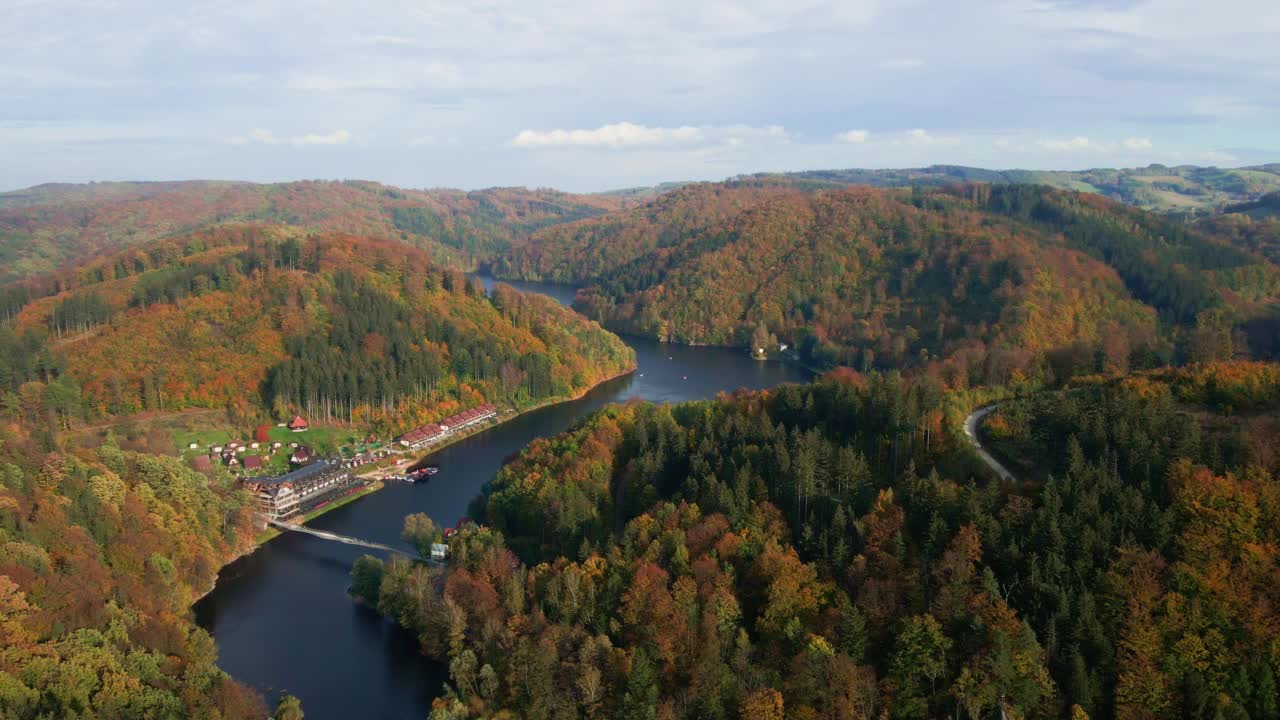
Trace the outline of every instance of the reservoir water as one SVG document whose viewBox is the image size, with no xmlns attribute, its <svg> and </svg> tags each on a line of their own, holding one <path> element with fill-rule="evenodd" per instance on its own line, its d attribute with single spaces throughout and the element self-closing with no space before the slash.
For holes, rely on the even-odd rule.
<svg viewBox="0 0 1280 720">
<path fill-rule="evenodd" d="M 448 675 L 444 667 L 420 655 L 416 638 L 367 609 L 354 604 L 346 593 L 351 565 L 365 550 L 290 532 L 221 570 L 216 589 L 194 606 L 197 621 L 215 637 L 220 651 L 219 665 L 237 679 L 260 690 L 272 706 L 284 691 L 301 698 L 308 720 L 360 718 L 425 718 Z M 395 484 L 311 521 L 313 527 L 399 547 L 408 547 L 399 537 L 404 515 L 426 511 L 439 525 L 450 526 L 466 513 L 468 504 L 505 460 L 537 437 L 556 434 L 606 404 L 637 398 L 659 402 L 705 399 L 740 388 L 758 389 L 807 379 L 806 372 L 791 364 L 752 361 L 743 350 L 687 347 L 628 337 L 637 357 L 637 372 L 596 387 L 582 398 L 524 414 L 433 454 L 430 460 L 442 469 L 425 484 Z M 573 288 L 531 283 L 510 283 L 519 290 L 544 293 L 567 305 L 573 298 Z M 493 280 L 481 277 L 490 288 Z"/>
</svg>

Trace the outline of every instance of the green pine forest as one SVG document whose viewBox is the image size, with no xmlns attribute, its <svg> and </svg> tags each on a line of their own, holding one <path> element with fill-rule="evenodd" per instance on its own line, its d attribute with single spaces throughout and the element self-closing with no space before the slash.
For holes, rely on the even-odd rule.
<svg viewBox="0 0 1280 720">
<path fill-rule="evenodd" d="M 423 652 L 449 669 L 431 718 L 744 718 L 1167 718 L 1280 719 L 1280 241 L 1273 169 L 1158 168 L 1024 175 L 955 168 L 762 175 L 590 196 L 542 190 L 415 191 L 368 183 L 112 183 L 41 186 L 0 198 L 0 718 L 265 718 L 265 700 L 218 669 L 215 642 L 193 622 L 190 607 L 226 563 L 256 547 L 251 498 L 223 472 L 198 473 L 177 460 L 171 438 L 138 442 L 129 428 L 202 413 L 248 431 L 302 413 L 316 425 L 390 436 L 487 401 L 514 412 L 573 397 L 636 366 L 621 332 L 678 343 L 749 348 L 815 370 L 814 382 L 673 405 L 636 402 L 608 407 L 512 456 L 471 505 L 473 523 L 447 538 L 425 514 L 405 518 L 405 538 L 420 549 L 447 540 L 451 558 L 443 565 L 363 557 L 352 569 L 351 596 L 417 636 Z M 572 310 L 501 284 L 487 294 L 474 269 L 502 278 L 566 282 L 580 287 Z M 996 479 L 965 438 L 963 419 L 989 404 L 979 435 L 1016 479 Z M 306 705 L 286 697 L 276 717 L 298 718 Z"/>
</svg>

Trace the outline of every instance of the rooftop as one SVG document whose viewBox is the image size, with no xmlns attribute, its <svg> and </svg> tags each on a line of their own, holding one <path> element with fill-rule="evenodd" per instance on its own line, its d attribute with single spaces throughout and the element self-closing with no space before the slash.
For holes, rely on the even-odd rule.
<svg viewBox="0 0 1280 720">
<path fill-rule="evenodd" d="M 278 485 L 286 483 L 295 483 L 307 481 L 330 470 L 338 470 L 338 467 L 325 460 L 319 460 L 312 463 L 278 476 L 268 477 L 256 477 L 248 478 L 246 482 L 268 485 Z"/>
</svg>

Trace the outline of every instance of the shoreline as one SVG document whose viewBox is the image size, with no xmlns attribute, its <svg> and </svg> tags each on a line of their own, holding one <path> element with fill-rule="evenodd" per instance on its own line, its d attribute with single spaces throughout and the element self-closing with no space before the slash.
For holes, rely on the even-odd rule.
<svg viewBox="0 0 1280 720">
<path fill-rule="evenodd" d="M 351 503 L 361 498 L 379 491 L 385 488 L 385 482 L 381 480 L 374 480 L 366 487 L 358 492 L 343 496 L 336 500 L 302 515 L 301 519 L 296 524 L 303 525 L 333 510 Z M 278 529 L 269 526 L 255 538 L 255 549 L 263 545 L 284 533 Z"/>
<path fill-rule="evenodd" d="M 637 371 L 638 365 L 632 364 L 629 368 L 604 378 L 582 390 L 573 396 L 549 399 L 524 409 L 501 415 L 492 423 L 480 427 L 473 432 L 453 437 L 413 460 L 409 466 L 411 468 L 421 463 L 433 454 L 457 442 L 479 435 L 508 421 L 528 413 L 554 405 L 579 400 L 597 388 L 609 382 L 631 375 Z M 386 482 L 382 480 L 375 480 L 371 486 L 363 491 L 356 493 L 304 515 L 300 524 L 304 524 L 323 515 L 331 510 L 344 506 L 385 488 Z M 224 563 L 218 569 L 218 573 L 233 563 L 255 552 L 273 539 L 281 535 L 282 531 L 269 527 L 257 536 L 252 545 Z M 216 589 L 218 583 L 216 574 L 212 585 L 204 592 L 196 596 L 189 604 L 193 606 Z"/>
<path fill-rule="evenodd" d="M 504 423 L 529 413 L 548 407 L 560 404 L 579 400 L 606 383 L 625 377 L 634 373 L 638 370 L 638 365 L 632 365 L 630 368 L 602 379 L 573 396 L 549 399 L 521 410 L 517 410 L 505 415 L 500 414 L 493 422 L 482 426 L 471 432 L 454 436 L 439 444 L 431 446 L 429 450 L 418 456 L 407 466 L 411 470 L 417 468 L 421 463 L 436 453 L 456 443 L 479 435 Z"/>
</svg>

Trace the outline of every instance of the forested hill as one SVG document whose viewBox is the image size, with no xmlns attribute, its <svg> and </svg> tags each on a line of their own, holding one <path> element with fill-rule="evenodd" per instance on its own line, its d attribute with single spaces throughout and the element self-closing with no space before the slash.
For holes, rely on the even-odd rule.
<svg viewBox="0 0 1280 720">
<path fill-rule="evenodd" d="M 229 408 L 241 419 L 302 412 L 314 421 L 329 419 L 371 424 L 388 431 L 402 430 L 487 401 L 522 407 L 578 393 L 633 366 L 633 353 L 620 339 L 548 298 L 520 294 L 503 285 L 491 299 L 459 270 L 436 267 L 423 252 L 396 242 L 333 234 L 310 236 L 295 228 L 227 225 L 97 259 L 72 271 L 10 289 L 10 302 L 22 307 L 11 327 L 0 328 L 0 404 L 52 433 L 89 420 L 147 410 L 170 411 L 190 407 Z"/>
<path fill-rule="evenodd" d="M 1269 194 L 1251 202 L 1228 207 L 1220 214 L 1196 220 L 1196 226 L 1203 231 L 1224 239 L 1240 247 L 1245 247 L 1264 255 L 1274 262 L 1280 262 L 1280 192 Z"/>
<path fill-rule="evenodd" d="M 468 192 L 449 190 L 409 190 L 367 182 L 333 182 L 307 181 L 273 184 L 196 181 L 192 182 L 57 184 L 0 194 L 0 282 L 51 271 L 69 262 L 79 262 L 97 252 L 108 252 L 224 222 L 258 222 L 295 225 L 314 230 L 400 240 L 428 250 L 432 256 L 468 266 L 506 246 L 513 239 L 545 225 L 598 215 L 621 206 L 629 200 L 617 196 L 575 195 L 555 191 L 501 188 Z"/>
<path fill-rule="evenodd" d="M 1247 348 L 1264 355 L 1280 349 L 1276 328 L 1280 268 L 1253 251 L 1178 220 L 1142 211 L 1093 195 L 1036 186 L 978 184 L 937 189 L 885 190 L 862 187 L 813 192 L 747 181 L 687 186 L 638 208 L 541 231 L 517 245 L 497 270 L 510 275 L 587 283 L 576 307 L 614 329 L 693 344 L 773 346 L 772 338 L 798 348 L 804 359 L 816 365 L 889 368 L 947 363 L 964 384 L 1004 383 L 1015 369 L 1024 375 L 1092 371 L 1103 361 L 1114 368 L 1164 363 L 1177 358 L 1229 357 Z"/>
<path fill-rule="evenodd" d="M 363 558 L 352 571 L 356 594 L 419 635 L 426 653 L 449 662 L 451 685 L 432 717 L 707 718 L 766 720 L 793 718 L 1268 718 L 1280 713 L 1280 454 L 1280 366 L 1231 362 L 1126 377 L 1004 404 L 995 420 L 1005 449 L 1023 452 L 1043 474 L 1007 488 L 981 478 L 946 418 L 957 398 L 929 380 L 843 372 L 820 382 L 676 406 L 640 404 L 608 408 L 558 437 L 534 442 L 499 473 L 471 514 L 482 523 L 452 536 L 447 570 Z M 420 543 L 439 535 L 422 516 L 406 521 L 406 534 Z"/>
<path fill-rule="evenodd" d="M 1280 190 L 1280 163 L 1240 168 L 1153 165 L 1141 168 L 1095 169 L 1076 171 L 998 170 L 946 165 L 936 165 L 922 168 L 873 170 L 853 169 L 753 175 L 751 179 L 789 183 L 811 188 L 851 185 L 868 185 L 881 187 L 942 186 L 958 183 L 978 182 L 1002 184 L 1039 184 L 1067 190 L 1095 193 L 1141 208 L 1161 212 L 1202 214 L 1212 212 L 1228 205 L 1251 201 L 1266 193 Z"/>
<path fill-rule="evenodd" d="M 210 718 L 257 720 L 266 717 L 266 707 L 256 692 L 235 682 L 215 666 L 217 651 L 213 639 L 188 619 L 191 602 L 211 588 L 220 567 L 255 545 L 251 499 L 244 493 L 219 486 L 173 459 L 125 452 L 110 442 L 83 456 L 31 453 L 21 445 L 0 444 L 0 716 L 7 718 Z"/>
</svg>

